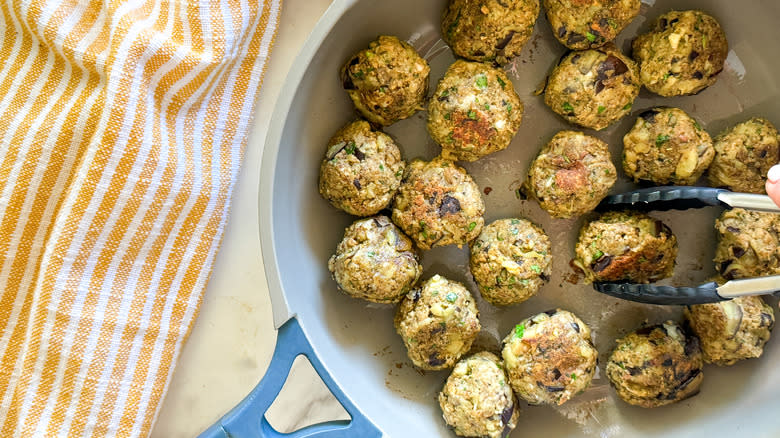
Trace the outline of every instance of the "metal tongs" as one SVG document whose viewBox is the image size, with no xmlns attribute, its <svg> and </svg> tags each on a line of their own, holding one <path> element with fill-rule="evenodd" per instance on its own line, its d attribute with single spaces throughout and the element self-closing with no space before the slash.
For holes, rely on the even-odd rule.
<svg viewBox="0 0 780 438">
<path fill-rule="evenodd" d="M 683 210 L 711 206 L 720 206 L 728 208 L 742 208 L 763 212 L 780 213 L 780 208 L 766 195 L 738 193 L 716 188 L 677 186 L 667 186 L 642 189 L 610 196 L 604 199 L 596 209 L 600 211 L 628 208 L 641 211 Z M 739 296 L 768 294 L 780 292 L 780 275 L 733 280 L 719 286 L 715 281 L 692 287 L 682 287 L 616 282 L 597 282 L 592 285 L 599 292 L 619 298 L 637 302 L 664 305 L 687 305 L 709 303 L 728 300 Z"/>
</svg>

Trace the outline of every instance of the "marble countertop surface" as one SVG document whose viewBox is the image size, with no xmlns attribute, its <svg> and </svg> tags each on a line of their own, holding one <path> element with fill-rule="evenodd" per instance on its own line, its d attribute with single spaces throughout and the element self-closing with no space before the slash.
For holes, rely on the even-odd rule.
<svg viewBox="0 0 780 438">
<path fill-rule="evenodd" d="M 332 0 L 285 0 L 273 51 L 266 69 L 263 87 L 258 99 L 253 126 L 246 149 L 242 172 L 236 185 L 231 213 L 220 251 L 197 318 L 189 339 L 183 349 L 152 434 L 156 438 L 192 437 L 200 433 L 240 401 L 258 382 L 269 365 L 276 338 L 261 254 L 257 218 L 257 196 L 261 156 L 270 117 L 278 96 L 285 86 L 285 78 L 294 58 L 317 21 L 330 4 Z M 304 359 L 299 358 L 279 398 L 272 407 L 267 417 L 273 426 L 282 432 L 292 431 L 309 424 L 331 419 L 349 418 Z"/>
</svg>

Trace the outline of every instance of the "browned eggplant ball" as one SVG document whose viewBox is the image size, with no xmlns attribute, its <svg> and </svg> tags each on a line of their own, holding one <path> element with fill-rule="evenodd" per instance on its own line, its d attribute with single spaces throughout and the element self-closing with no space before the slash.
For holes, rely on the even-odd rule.
<svg viewBox="0 0 780 438">
<path fill-rule="evenodd" d="M 504 438 L 516 427 L 520 409 L 509 384 L 500 359 L 492 353 L 483 351 L 460 360 L 451 373 L 438 397 L 444 420 L 458 436 L 471 437 Z"/>
<path fill-rule="evenodd" d="M 460 246 L 469 242 L 478 236 L 484 223 L 485 206 L 477 185 L 464 169 L 445 159 L 437 158 L 429 162 L 415 160 L 410 163 L 398 192 L 394 200 L 392 215 L 393 221 L 412 238 L 420 249 L 426 250 L 436 246 L 455 244 Z"/>
<path fill-rule="evenodd" d="M 676 108 L 654 108 L 641 113 L 632 129 L 623 138 L 623 167 L 626 175 L 636 181 L 643 180 L 659 184 L 694 185 L 711 163 L 715 154 L 711 138 L 696 121 L 683 111 Z"/>
<path fill-rule="evenodd" d="M 769 339 L 775 322 L 774 311 L 760 296 L 744 296 L 721 302 L 689 306 L 685 310 L 685 315 L 692 330 L 699 338 L 705 362 L 720 365 L 732 365 L 741 360 L 760 357 L 763 352 L 764 346 Z"/>
<path fill-rule="evenodd" d="M 445 41 L 449 44 L 455 54 L 461 57 L 475 61 L 503 64 L 519 54 L 531 35 L 540 9 L 538 0 L 450 0 L 443 14 L 441 31 Z"/>
<path fill-rule="evenodd" d="M 533 296 L 550 277 L 551 271 L 552 256 L 550 240 L 542 228 L 525 219 L 510 218 L 497 220 L 484 227 L 475 241 L 471 244 L 470 267 L 471 272 L 483 298 L 495 305 L 510 305 L 522 302 Z"/>
<path fill-rule="evenodd" d="M 610 155 L 607 144 L 596 138 L 574 131 L 563 131 L 556 134 L 539 153 L 532 163 L 523 188 L 527 195 L 538 200 L 541 207 L 555 218 L 571 218 L 593 210 L 606 195 L 617 180 L 617 172 Z"/>
<path fill-rule="evenodd" d="M 522 122 L 523 105 L 516 93 L 511 82 L 503 71 L 481 63 L 458 60 L 450 66 L 437 88 L 429 104 L 427 128 L 431 136 L 442 148 L 442 156 L 452 160 L 474 161 L 486 155 L 507 148 Z"/>
<path fill-rule="evenodd" d="M 774 165 L 780 163 L 780 140 L 777 129 L 767 120 L 760 118 L 753 118 L 747 121 L 740 123 L 718 135 L 714 141 L 715 156 L 708 170 L 709 182 L 713 187 L 724 187 L 734 191 L 751 193 L 764 194 L 768 170 Z"/>
<path fill-rule="evenodd" d="M 573 50 L 580 50 L 599 47 L 613 40 L 638 14 L 640 10 L 640 0 L 544 0 L 543 4 L 554 35 L 560 43 Z"/>
<path fill-rule="evenodd" d="M 589 328 L 583 321 L 570 312 L 558 309 L 536 315 L 516 325 L 514 329 L 504 340 L 502 354 L 511 385 L 517 395 L 531 404 L 545 404 L 560 405 L 588 388 L 596 370 L 598 353 L 592 342 Z"/>
<path fill-rule="evenodd" d="M 470 292 L 460 283 L 436 275 L 421 284 L 420 288 L 411 291 L 403 299 L 394 319 L 396 331 L 401 337 L 407 349 L 408 356 L 416 367 L 428 370 L 439 370 L 453 367 L 460 357 L 468 351 L 481 328 L 475 301 Z"/>
<path fill-rule="evenodd" d="M 649 90 L 662 96 L 673 96 L 695 94 L 714 83 L 722 70 L 728 53 L 728 45 L 726 37 L 717 20 L 704 12 L 696 10 L 671 11 L 659 17 L 649 32 L 639 36 L 633 41 L 633 56 L 639 65 L 642 84 Z"/>
<path fill-rule="evenodd" d="M 606 374 L 611 384 L 621 399 L 630 404 L 647 408 L 657 407 L 680 401 L 697 394 L 703 378 L 703 361 L 698 339 L 694 336 L 687 334 L 676 322 L 668 321 L 660 325 L 642 328 L 618 340 L 606 366 Z"/>
<path fill-rule="evenodd" d="M 418 262 L 418 258 L 410 239 L 406 236 L 385 216 L 378 216 L 359 220 L 348 227 L 335 253 L 328 262 L 328 268 L 342 291 L 353 297 L 379 303 L 397 303 L 415 285 L 422 272 L 422 268 Z"/>
<path fill-rule="evenodd" d="M 419 110 L 423 109 L 428 87 L 428 80 L 430 69 L 426 61 L 407 43 L 393 36 L 381 36 L 376 40 L 370 43 L 368 48 L 357 53 L 342 67 L 341 74 L 343 86 L 352 100 L 356 108 L 365 118 L 373 123 L 386 126 L 409 117 Z"/>
<path fill-rule="evenodd" d="M 751 211 L 739 208 L 726 210 L 716 221 L 715 227 L 718 235 L 718 241 L 714 260 L 716 269 L 725 280 L 753 277 L 775 275 L 780 275 L 780 214 Z"/>
<path fill-rule="evenodd" d="M 378 213 L 389 205 L 399 186 L 405 166 L 399 150 L 392 138 L 381 132 L 372 130 L 367 121 L 356 121 L 339 130 L 329 142 L 325 157 L 320 167 L 319 184 L 319 193 L 334 206 L 356 216 L 370 216 Z"/>
<path fill-rule="evenodd" d="M 603 129 L 628 114 L 640 89 L 638 70 L 635 63 L 620 53 L 614 45 L 610 43 L 601 48 L 573 52 L 562 58 L 550 75 L 544 92 L 546 105 L 569 122 L 580 126 L 597 130 Z"/>
<path fill-rule="evenodd" d="M 664 223 L 642 213 L 613 211 L 606 213 L 584 225 L 580 233 L 575 248 L 575 264 L 585 272 L 587 282 L 598 281 L 618 281 L 623 280 L 640 283 L 654 282 L 672 275 L 678 250 L 676 237 Z"/>
</svg>

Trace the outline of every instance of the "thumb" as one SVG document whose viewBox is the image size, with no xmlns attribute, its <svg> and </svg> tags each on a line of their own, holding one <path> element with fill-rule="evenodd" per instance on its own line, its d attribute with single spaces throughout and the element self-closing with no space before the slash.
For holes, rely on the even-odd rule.
<svg viewBox="0 0 780 438">
<path fill-rule="evenodd" d="M 780 207 L 780 164 L 774 166 L 769 170 L 768 175 L 768 179 L 766 183 L 766 189 L 767 193 L 774 202 Z"/>
</svg>

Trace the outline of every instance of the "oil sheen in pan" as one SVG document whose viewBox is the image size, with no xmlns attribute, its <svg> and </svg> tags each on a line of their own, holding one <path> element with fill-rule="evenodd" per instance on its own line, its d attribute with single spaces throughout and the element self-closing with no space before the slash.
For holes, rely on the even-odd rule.
<svg viewBox="0 0 780 438">
<path fill-rule="evenodd" d="M 476 295 L 483 329 L 475 344 L 477 349 L 497 350 L 501 339 L 517 322 L 530 315 L 556 307 L 572 311 L 589 324 L 603 365 L 616 339 L 644 322 L 655 323 L 670 319 L 681 320 L 680 308 L 643 305 L 614 299 L 601 295 L 582 283 L 569 264 L 577 234 L 586 217 L 570 220 L 552 219 L 533 201 L 524 199 L 518 190 L 527 173 L 528 165 L 545 142 L 561 129 L 575 129 L 551 112 L 534 92 L 565 49 L 547 33 L 547 24 L 542 13 L 531 39 L 520 56 L 504 67 L 525 106 L 522 126 L 507 150 L 492 154 L 472 163 L 462 163 L 481 188 L 486 205 L 486 223 L 505 217 L 525 217 L 543 226 L 553 243 L 553 273 L 550 282 L 533 298 L 517 306 L 497 309 L 480 298 L 468 268 L 468 248 L 440 247 L 423 253 L 424 279 L 437 273 L 465 283 Z M 631 114 L 602 132 L 585 131 L 607 142 L 620 177 L 612 193 L 631 189 L 635 186 L 623 175 L 620 160 L 623 137 L 641 110 L 660 104 L 678 106 L 691 113 L 713 134 L 723 127 L 708 124 L 718 116 L 712 113 L 712 99 L 718 99 L 719 111 L 737 115 L 743 108 L 743 102 L 731 91 L 745 76 L 744 66 L 735 53 L 731 53 L 726 68 L 713 88 L 720 91 L 688 100 L 659 98 L 643 90 L 635 102 Z M 714 242 L 715 234 L 712 226 L 719 209 L 705 209 L 685 212 L 657 212 L 652 215 L 669 224 L 679 239 L 680 251 L 671 284 L 690 284 L 703 281 L 713 274 L 711 263 L 715 246 L 701 242 Z M 591 386 L 584 394 L 555 409 L 565 417 L 577 422 L 586 432 L 610 436 L 619 435 L 617 416 L 622 408 L 610 392 L 608 382 L 599 368 Z M 425 129 L 427 113 L 423 111 L 386 129 L 398 142 L 407 161 L 417 157 L 432 159 L 441 149 L 430 138 Z M 407 364 L 398 364 L 389 373 L 386 386 L 406 397 L 428 402 L 441 386 L 448 373 L 420 373 Z M 454 58 L 448 47 L 440 38 L 435 28 L 408 37 L 408 41 L 427 59 L 431 67 L 430 94 Z M 645 20 L 640 16 L 619 37 L 616 44 L 624 50 Z M 430 389 L 421 393 L 420 386 Z"/>
</svg>

